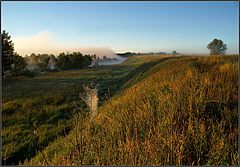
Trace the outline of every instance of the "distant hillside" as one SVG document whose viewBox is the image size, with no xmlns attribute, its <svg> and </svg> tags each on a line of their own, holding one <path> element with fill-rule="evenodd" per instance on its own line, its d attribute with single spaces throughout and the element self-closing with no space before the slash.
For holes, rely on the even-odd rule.
<svg viewBox="0 0 240 167">
<path fill-rule="evenodd" d="M 24 163 L 24 165 L 136 165 L 237 165 L 238 161 L 238 146 L 237 142 L 238 130 L 238 56 L 207 57 L 193 56 L 184 56 L 186 57 L 164 58 L 142 57 L 142 61 L 151 59 L 154 59 L 138 66 L 140 71 L 139 75 L 131 75 L 138 72 L 133 70 L 127 74 L 130 76 L 134 76 L 133 80 L 123 84 L 124 89 L 106 102 L 100 106 L 97 117 L 92 121 L 90 121 L 87 113 L 80 113 L 73 123 L 76 127 L 66 137 L 60 137 L 49 145 L 44 151 L 38 153 L 34 158 L 29 161 Z M 141 57 L 133 57 L 123 63 L 138 63 Z"/>
<path fill-rule="evenodd" d="M 151 56 L 155 55 L 153 56 L 160 55 L 172 55 L 172 53 L 160 52 L 152 52 L 142 53 L 138 52 L 140 53 L 128 52 L 124 52 L 126 53 L 117 53 L 118 56 L 124 57 L 139 56 Z"/>
</svg>

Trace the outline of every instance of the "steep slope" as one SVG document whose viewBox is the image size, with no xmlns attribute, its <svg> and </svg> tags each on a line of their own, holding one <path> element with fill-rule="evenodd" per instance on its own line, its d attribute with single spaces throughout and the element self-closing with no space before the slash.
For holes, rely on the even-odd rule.
<svg viewBox="0 0 240 167">
<path fill-rule="evenodd" d="M 238 56 L 212 57 L 195 57 L 187 57 L 173 58 L 159 63 L 148 70 L 148 75 L 142 78 L 116 96 L 112 98 L 107 102 L 100 106 L 97 117 L 90 121 L 88 114 L 80 111 L 79 116 L 74 120 L 75 128 L 68 136 L 57 139 L 42 152 L 28 162 L 26 160 L 25 165 L 188 165 L 237 165 L 238 159 L 237 145 L 238 117 L 237 111 L 238 103 Z"/>
</svg>

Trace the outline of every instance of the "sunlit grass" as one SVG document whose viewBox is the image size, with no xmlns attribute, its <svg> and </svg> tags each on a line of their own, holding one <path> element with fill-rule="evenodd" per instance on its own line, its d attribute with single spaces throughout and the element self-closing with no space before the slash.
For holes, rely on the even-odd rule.
<svg viewBox="0 0 240 167">
<path fill-rule="evenodd" d="M 148 75 L 135 77 L 133 84 L 108 101 L 101 105 L 95 121 L 89 121 L 88 114 L 84 114 L 76 119 L 75 127 L 66 138 L 60 138 L 48 146 L 44 151 L 47 156 L 47 163 L 53 165 L 237 165 L 238 161 L 237 143 L 238 121 L 237 106 L 238 108 L 238 88 L 237 84 L 238 80 L 238 56 L 206 57 L 196 57 L 183 57 L 170 59 L 159 63 L 152 68 L 149 68 Z M 46 165 L 40 152 L 37 156 L 24 164 L 28 165 Z M 135 61 L 132 57 L 129 61 Z"/>
</svg>

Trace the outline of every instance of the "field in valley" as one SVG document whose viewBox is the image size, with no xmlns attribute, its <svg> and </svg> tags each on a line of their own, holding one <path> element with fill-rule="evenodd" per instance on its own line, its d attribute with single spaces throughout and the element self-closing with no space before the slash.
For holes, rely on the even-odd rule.
<svg viewBox="0 0 240 167">
<path fill-rule="evenodd" d="M 159 56 L 131 56 L 122 64 L 75 70 L 47 73 L 32 78 L 26 77 L 19 77 L 3 81 L 2 132 L 3 155 L 2 160 L 3 164 L 40 165 L 228 165 L 238 165 L 238 145 L 237 141 L 238 131 L 238 56 L 183 56 L 175 57 L 159 55 Z M 99 84 L 99 107 L 97 116 L 90 120 L 89 110 L 86 105 L 78 96 L 83 90 L 82 84 Z"/>
</svg>

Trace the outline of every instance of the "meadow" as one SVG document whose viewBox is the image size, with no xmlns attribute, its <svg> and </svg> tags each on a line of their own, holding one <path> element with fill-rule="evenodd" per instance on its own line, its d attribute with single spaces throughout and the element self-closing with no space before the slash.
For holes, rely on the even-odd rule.
<svg viewBox="0 0 240 167">
<path fill-rule="evenodd" d="M 139 68 L 142 64 L 158 58 L 156 58 L 145 61 L 132 60 L 130 59 L 121 65 L 103 66 L 96 68 L 88 68 L 80 70 L 72 70 L 57 72 L 53 72 L 45 74 L 39 75 L 33 78 L 29 77 L 17 77 L 3 81 L 3 96 L 2 100 L 3 104 L 2 109 L 2 125 L 3 129 L 2 134 L 2 141 L 3 145 L 2 160 L 3 164 L 17 164 L 25 159 L 29 159 L 55 139 L 60 136 L 66 135 L 74 126 L 72 120 L 80 108 L 87 111 L 85 103 L 79 99 L 78 94 L 83 91 L 83 84 L 86 85 L 92 83 L 101 85 L 98 93 L 99 95 L 99 101 L 100 105 L 108 99 L 118 90 L 120 90 L 121 86 L 135 75 L 136 75 L 136 68 Z"/>
<path fill-rule="evenodd" d="M 131 56 L 123 64 L 84 69 L 49 73 L 32 78 L 20 77 L 3 81 L 3 109 L 2 114 L 3 164 L 38 165 L 238 165 L 238 146 L 237 142 L 238 128 L 238 56 L 187 56 L 171 57 L 159 55 L 159 56 Z M 99 85 L 99 97 L 100 101 L 98 113 L 94 119 L 90 119 L 88 108 L 78 97 L 79 92 L 83 91 L 82 84 L 89 84 L 92 82 Z"/>
</svg>

